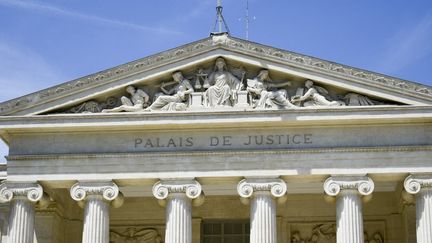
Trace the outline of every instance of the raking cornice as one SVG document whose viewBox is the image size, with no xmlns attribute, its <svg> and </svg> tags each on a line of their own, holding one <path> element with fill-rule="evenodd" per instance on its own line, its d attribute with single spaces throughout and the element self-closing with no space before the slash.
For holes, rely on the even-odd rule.
<svg viewBox="0 0 432 243">
<path fill-rule="evenodd" d="M 226 36 L 213 36 L 141 59 L 134 61 L 65 83 L 5 102 L 0 103 L 0 115 L 10 115 L 18 112 L 59 98 L 64 97 L 95 87 L 105 84 L 142 72 L 172 63 L 176 62 L 180 60 L 219 48 L 231 51 L 245 54 L 296 67 L 350 80 L 357 83 L 369 85 L 418 98 L 432 102 L 432 87 L 384 75 L 335 63 L 312 57 L 255 43 L 237 38 Z"/>
</svg>

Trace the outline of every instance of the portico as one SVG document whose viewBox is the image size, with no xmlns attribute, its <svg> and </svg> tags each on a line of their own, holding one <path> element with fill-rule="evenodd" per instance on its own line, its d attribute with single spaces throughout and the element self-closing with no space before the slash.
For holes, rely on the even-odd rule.
<svg viewBox="0 0 432 243">
<path fill-rule="evenodd" d="M 431 88 L 365 71 L 361 75 L 357 69 L 225 36 L 216 36 L 68 83 L 62 86 L 0 104 L 0 135 L 10 146 L 7 167 L 0 189 L 2 204 L 2 236 L 13 242 L 120 243 L 126 242 L 209 243 L 249 242 L 254 243 L 333 243 L 392 243 L 413 242 L 430 243 L 432 206 L 430 201 L 432 174 L 432 95 Z M 158 94 L 171 85 L 172 93 Z M 169 82 L 176 72 L 175 81 Z"/>
</svg>

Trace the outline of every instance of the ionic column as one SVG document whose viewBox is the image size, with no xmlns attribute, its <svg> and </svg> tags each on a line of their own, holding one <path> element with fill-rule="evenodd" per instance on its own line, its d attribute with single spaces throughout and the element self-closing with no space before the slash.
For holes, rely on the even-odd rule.
<svg viewBox="0 0 432 243">
<path fill-rule="evenodd" d="M 8 232 L 8 242 L 19 243 L 34 243 L 34 225 L 35 211 L 34 207 L 36 203 L 40 201 L 44 202 L 49 202 L 49 199 L 44 195 L 42 187 L 36 183 L 28 183 L 10 182 L 6 181 L 0 185 L 0 200 L 3 202 L 11 202 L 11 206 L 8 225 L 9 225 Z"/>
<path fill-rule="evenodd" d="M 324 184 L 324 190 L 326 194 L 332 197 L 337 197 L 336 207 L 337 221 L 336 219 L 337 227 L 337 243 L 363 243 L 364 241 L 363 221 L 362 210 L 362 201 L 360 196 L 370 196 L 374 189 L 374 182 L 368 177 L 329 177 Z M 368 199 L 371 197 L 366 197 L 363 199 Z"/>
<path fill-rule="evenodd" d="M 81 207 L 84 207 L 84 224 L 82 242 L 85 243 L 109 243 L 109 206 L 120 207 L 123 201 L 123 197 L 119 190 L 118 186 L 112 182 L 78 182 L 71 187 L 70 193 L 72 198 L 77 201 Z"/>
<path fill-rule="evenodd" d="M 416 197 L 416 227 L 417 243 L 432 243 L 432 175 L 410 175 L 405 179 L 404 183 L 404 187 L 406 191 Z"/>
<path fill-rule="evenodd" d="M 286 183 L 280 179 L 267 179 L 256 178 L 252 179 L 245 179 L 239 182 L 237 189 L 243 203 L 248 204 L 250 200 L 250 243 L 277 243 L 276 211 L 276 205 L 275 198 L 278 198 L 279 202 L 284 202 L 287 189 Z"/>
<path fill-rule="evenodd" d="M 192 222 L 191 205 L 198 206 L 202 204 L 204 199 L 201 186 L 196 180 L 164 180 L 156 183 L 153 187 L 153 195 L 158 199 L 161 206 L 166 206 L 166 220 L 165 243 L 192 243 Z"/>
</svg>

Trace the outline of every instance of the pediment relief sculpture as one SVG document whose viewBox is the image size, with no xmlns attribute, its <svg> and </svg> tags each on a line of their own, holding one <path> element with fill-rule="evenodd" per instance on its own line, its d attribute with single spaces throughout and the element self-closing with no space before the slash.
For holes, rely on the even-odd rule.
<svg viewBox="0 0 432 243">
<path fill-rule="evenodd" d="M 130 99 L 129 95 L 125 91 L 126 87 L 120 88 L 121 82 L 135 76 L 133 87 L 143 91 L 149 95 L 149 105 L 138 110 L 133 109 L 129 112 L 142 112 L 155 101 L 157 92 L 163 92 L 160 88 L 162 81 L 167 82 L 167 74 L 163 72 L 158 72 L 159 80 L 146 80 L 138 81 L 140 76 L 175 63 L 185 63 L 188 59 L 197 61 L 198 55 L 210 56 L 214 50 L 221 50 L 232 56 L 232 61 L 252 66 L 257 63 L 282 65 L 282 69 L 289 70 L 295 68 L 296 73 L 305 72 L 318 76 L 324 75 L 329 79 L 344 79 L 345 91 L 339 90 L 337 83 L 332 83 L 333 87 L 327 86 L 325 80 L 312 80 L 315 86 L 320 86 L 329 92 L 328 98 L 320 90 L 316 91 L 332 104 L 338 103 L 333 101 L 339 101 L 347 106 L 381 105 L 387 104 L 432 105 L 432 88 L 428 86 L 332 62 L 235 38 L 227 35 L 210 37 L 128 63 L 105 70 L 33 93 L 4 102 L 0 103 L 0 115 L 30 115 L 60 113 L 96 113 L 122 106 L 128 110 L 130 106 L 121 102 L 121 97 L 125 95 Z M 227 107 L 232 106 L 243 109 L 263 109 L 263 100 L 268 101 L 264 109 L 288 109 L 284 106 L 285 102 L 278 104 L 283 94 L 272 93 L 278 98 L 263 98 L 258 106 L 257 94 L 250 94 L 247 90 L 247 80 L 256 78 L 259 71 L 254 66 L 247 70 L 244 75 L 238 72 L 232 63 L 226 62 L 222 70 L 227 74 L 225 78 L 231 88 L 229 100 L 225 84 L 219 87 L 225 79 L 213 79 L 218 77 L 215 63 L 209 64 L 207 59 L 202 59 L 202 65 L 207 67 L 200 69 L 196 67 L 194 74 L 191 66 L 185 64 L 181 69 L 186 78 L 192 81 L 194 92 L 187 97 L 188 101 L 180 102 L 186 105 L 180 105 L 174 109 L 187 110 L 209 108 L 216 101 L 215 107 L 220 106 L 220 102 L 226 103 L 230 102 Z M 314 104 L 310 97 L 302 101 L 298 101 L 309 89 L 304 87 L 302 92 L 296 92 L 299 85 L 306 81 L 300 75 L 286 72 L 287 77 L 280 77 L 276 70 L 269 70 L 270 74 L 275 80 L 286 81 L 291 81 L 292 86 L 277 89 L 287 91 L 287 99 L 296 106 L 287 108 L 303 107 L 302 103 Z M 237 83 L 236 78 L 242 84 L 240 90 L 235 89 Z M 198 79 L 202 85 L 194 85 Z M 332 92 L 338 89 L 337 96 Z M 221 100 L 214 99 L 221 95 Z M 110 102 L 106 101 L 110 95 Z M 214 87 L 207 92 L 210 86 Z M 268 87 L 263 91 L 269 91 Z M 107 86 L 107 90 L 102 89 Z M 204 97 L 204 93 L 209 96 Z"/>
<path fill-rule="evenodd" d="M 244 109 L 300 109 L 306 107 L 362 106 L 383 105 L 387 103 L 374 100 L 364 95 L 353 92 L 332 92 L 317 84 L 314 80 L 295 81 L 284 78 L 280 81 L 274 81 L 270 75 L 272 71 L 265 69 L 260 69 L 256 75 L 254 71 L 248 71 L 243 67 L 229 66 L 224 58 L 218 57 L 211 68 L 205 69 L 201 67 L 197 68 L 195 72 L 184 75 L 182 71 L 177 71 L 172 74 L 172 81 L 162 81 L 156 82 L 156 86 L 149 85 L 140 87 L 132 86 L 126 86 L 125 95 L 120 98 L 110 97 L 102 102 L 91 100 L 69 109 L 65 113 L 82 113 L 87 112 L 91 113 L 134 112 L 173 111 L 225 109 L 232 107 L 238 107 Z"/>
</svg>

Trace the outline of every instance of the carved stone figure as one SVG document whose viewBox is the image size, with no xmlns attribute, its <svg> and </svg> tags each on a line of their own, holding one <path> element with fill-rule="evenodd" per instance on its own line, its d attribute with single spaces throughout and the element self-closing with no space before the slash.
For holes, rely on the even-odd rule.
<svg viewBox="0 0 432 243">
<path fill-rule="evenodd" d="M 269 107 L 272 108 L 290 108 L 295 107 L 288 99 L 287 91 L 284 89 L 276 89 L 283 87 L 291 85 L 291 82 L 277 83 L 272 83 L 272 80 L 270 79 L 268 70 L 261 70 L 257 76 L 253 79 L 247 79 L 247 90 L 255 102 L 253 102 L 254 108 L 265 108 Z"/>
<path fill-rule="evenodd" d="M 165 95 L 159 95 L 156 99 L 145 111 L 161 110 L 164 111 L 175 111 L 186 110 L 187 106 L 186 102 L 187 102 L 190 94 L 194 92 L 194 90 L 189 80 L 185 79 L 180 71 L 176 71 L 172 76 L 174 81 L 161 85 L 161 89 Z M 176 85 L 168 91 L 166 88 L 166 86 Z"/>
<path fill-rule="evenodd" d="M 347 106 L 367 106 L 383 104 L 383 103 L 376 101 L 373 100 L 366 96 L 355 93 L 347 93 L 343 98 L 344 101 Z"/>
<path fill-rule="evenodd" d="M 64 113 L 96 113 L 100 112 L 104 109 L 111 109 L 119 105 L 119 99 L 115 97 L 109 97 L 103 102 L 99 102 L 99 103 L 93 100 L 91 100 L 84 102 L 77 106 L 71 108 Z"/>
<path fill-rule="evenodd" d="M 325 97 L 328 96 L 328 91 L 325 89 L 319 86 L 314 85 L 313 81 L 308 79 L 305 83 L 305 88 L 308 90 L 301 96 L 297 95 L 293 97 L 292 96 L 291 102 L 294 103 L 299 102 L 303 102 L 303 106 L 305 107 L 316 106 L 342 106 L 346 105 L 342 102 L 338 101 L 330 101 L 330 99 Z"/>
<path fill-rule="evenodd" d="M 110 236 L 110 243 L 161 243 L 162 241 L 161 236 L 158 234 L 157 230 L 152 228 L 148 228 L 138 229 L 134 227 L 129 227 L 131 228 L 127 228 L 124 232 L 119 232 L 112 230 L 111 229 Z"/>
<path fill-rule="evenodd" d="M 124 111 L 129 112 L 134 112 L 141 111 L 146 107 L 148 106 L 149 96 L 147 93 L 140 89 L 138 89 L 132 86 L 128 86 L 125 91 L 131 95 L 130 99 L 125 96 L 121 97 L 121 101 L 122 105 L 121 106 L 110 109 L 106 109 L 102 110 L 103 113 L 116 112 L 120 112 Z"/>
<path fill-rule="evenodd" d="M 210 74 L 209 79 L 210 86 L 204 94 L 204 105 L 211 107 L 220 106 L 231 106 L 235 104 L 237 100 L 237 93 L 242 87 L 241 82 L 232 74 L 228 70 L 224 58 L 218 57 L 215 64 L 214 72 Z"/>
</svg>

